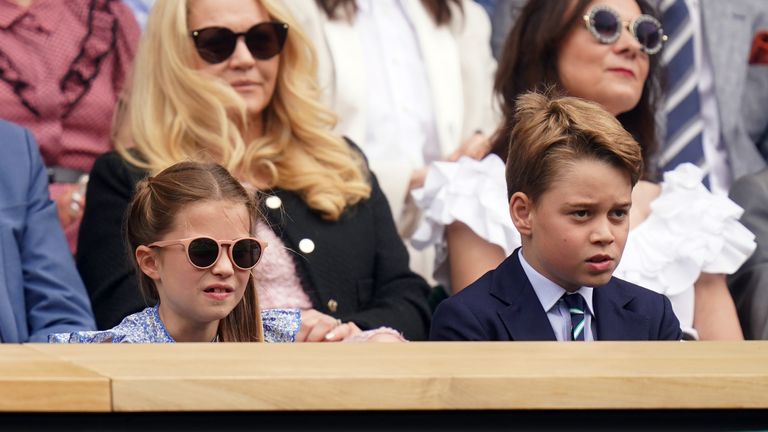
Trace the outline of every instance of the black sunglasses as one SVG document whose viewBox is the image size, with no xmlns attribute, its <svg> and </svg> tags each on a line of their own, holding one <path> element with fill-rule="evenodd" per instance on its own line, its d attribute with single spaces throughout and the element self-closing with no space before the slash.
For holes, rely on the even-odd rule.
<svg viewBox="0 0 768 432">
<path fill-rule="evenodd" d="M 206 237 L 197 237 L 184 239 L 155 242 L 147 246 L 151 248 L 161 248 L 174 245 L 180 245 L 184 246 L 188 261 L 195 267 L 199 269 L 206 269 L 211 267 L 219 260 L 223 246 L 228 246 L 228 254 L 231 261 L 238 268 L 242 270 L 251 270 L 259 261 L 267 244 L 251 236 L 230 241 L 221 241 Z"/>
<path fill-rule="evenodd" d="M 236 33 L 225 27 L 209 27 L 191 31 L 191 35 L 198 53 L 202 59 L 209 63 L 214 64 L 220 63 L 226 60 L 234 53 L 238 39 L 243 35 L 247 47 L 255 59 L 266 60 L 278 55 L 281 51 L 287 38 L 288 25 L 280 22 L 263 22 L 255 25 L 243 33 Z"/>
<path fill-rule="evenodd" d="M 663 42 L 667 40 L 667 36 L 663 34 L 661 23 L 651 15 L 644 14 L 639 16 L 630 22 L 622 21 L 618 13 L 611 8 L 603 5 L 593 6 L 584 18 L 587 28 L 598 41 L 603 44 L 613 44 L 619 39 L 623 28 L 627 28 L 632 35 L 642 46 L 642 51 L 650 55 L 657 53 L 662 48 Z"/>
</svg>

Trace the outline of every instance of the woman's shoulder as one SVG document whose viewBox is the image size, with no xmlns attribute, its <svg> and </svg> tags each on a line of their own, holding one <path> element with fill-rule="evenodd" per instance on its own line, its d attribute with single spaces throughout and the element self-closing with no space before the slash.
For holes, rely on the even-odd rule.
<svg viewBox="0 0 768 432">
<path fill-rule="evenodd" d="M 97 157 L 90 174 L 91 179 L 98 178 L 118 179 L 121 183 L 127 183 L 132 190 L 134 184 L 148 175 L 148 171 L 131 163 L 127 160 L 117 151 L 111 150 Z M 140 160 L 139 153 L 129 149 L 130 154 Z"/>
<path fill-rule="evenodd" d="M 649 225 L 657 229 L 672 229 L 676 232 L 692 237 L 702 235 L 715 235 L 719 236 L 723 227 L 732 223 L 737 223 L 744 210 L 726 195 L 713 193 L 707 189 L 703 182 L 705 172 L 693 164 L 685 163 L 671 171 L 666 172 L 658 194 L 650 203 Z"/>
<path fill-rule="evenodd" d="M 671 233 L 680 233 L 681 243 L 688 245 L 684 256 L 698 249 L 698 253 L 694 254 L 702 263 L 702 271 L 710 273 L 731 273 L 737 270 L 756 248 L 755 237 L 739 220 L 744 210 L 726 195 L 713 193 L 708 190 L 703 183 L 705 173 L 695 165 L 686 163 L 671 171 L 665 173 L 660 196 L 651 205 L 651 213 L 659 228 L 663 227 Z"/>
<path fill-rule="evenodd" d="M 650 202 L 648 218 L 631 230 L 621 262 L 619 275 L 633 281 L 642 285 L 667 294 L 675 294 L 691 288 L 702 272 L 727 274 L 736 271 L 755 249 L 754 235 L 739 222 L 743 210 L 726 196 L 712 193 L 701 183 L 704 176 L 702 169 L 690 164 L 684 164 L 666 173 L 658 196 Z"/>
<path fill-rule="evenodd" d="M 632 206 L 630 210 L 630 230 L 639 225 L 647 219 L 651 211 L 651 203 L 658 198 L 662 191 L 661 185 L 648 181 L 642 180 L 635 185 L 632 191 L 631 197 L 632 201 Z"/>
<path fill-rule="evenodd" d="M 361 158 L 365 165 L 365 168 L 368 169 L 369 163 L 368 159 L 363 149 L 350 138 L 346 136 L 342 136 L 343 141 L 344 141 L 353 153 Z"/>
<path fill-rule="evenodd" d="M 419 249 L 441 242 L 443 238 L 444 227 L 456 221 L 464 223 L 477 235 L 487 241 L 499 245 L 509 254 L 520 245 L 520 237 L 509 216 L 504 163 L 498 156 L 492 154 L 479 161 L 464 156 L 456 162 L 434 162 L 430 167 L 423 187 L 411 193 L 416 205 L 422 210 L 425 217 L 412 238 L 413 245 Z"/>
</svg>

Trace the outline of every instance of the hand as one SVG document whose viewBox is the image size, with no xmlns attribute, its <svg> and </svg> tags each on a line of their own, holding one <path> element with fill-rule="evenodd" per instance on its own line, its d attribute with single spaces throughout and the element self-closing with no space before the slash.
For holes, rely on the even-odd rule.
<svg viewBox="0 0 768 432">
<path fill-rule="evenodd" d="M 452 153 L 447 158 L 448 161 L 456 161 L 462 156 L 467 156 L 477 160 L 479 160 L 487 156 L 491 149 L 490 139 L 481 132 L 476 132 L 462 143 L 459 148 Z"/>
<path fill-rule="evenodd" d="M 324 314 L 314 309 L 309 309 L 301 311 L 301 328 L 296 338 L 296 342 L 334 342 L 339 341 L 352 334 L 360 332 L 360 329 L 352 322 L 346 323 L 342 323 L 332 316 Z"/>
<path fill-rule="evenodd" d="M 56 200 L 56 204 L 59 218 L 61 225 L 65 228 L 79 221 L 82 217 L 85 204 L 85 197 L 81 190 L 80 186 L 76 184 L 66 185 L 66 190 Z"/>
<path fill-rule="evenodd" d="M 401 342 L 405 341 L 400 337 L 392 334 L 386 333 L 381 333 L 373 335 L 369 338 L 368 342 L 381 342 L 386 343 Z"/>
<path fill-rule="evenodd" d="M 417 189 L 423 187 L 424 185 L 428 170 L 428 167 L 422 167 L 424 168 L 417 169 L 412 172 L 409 186 L 409 190 Z"/>
<path fill-rule="evenodd" d="M 339 342 L 349 337 L 362 332 L 362 330 L 353 322 L 346 322 L 348 323 L 343 323 L 335 328 L 325 336 L 325 342 Z"/>
</svg>

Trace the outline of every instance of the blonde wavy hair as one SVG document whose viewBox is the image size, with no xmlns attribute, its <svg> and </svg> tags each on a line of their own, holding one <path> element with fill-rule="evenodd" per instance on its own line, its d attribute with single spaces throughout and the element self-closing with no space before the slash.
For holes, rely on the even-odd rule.
<svg viewBox="0 0 768 432">
<path fill-rule="evenodd" d="M 264 136 L 247 143 L 243 137 L 249 121 L 244 101 L 228 84 L 199 72 L 192 67 L 195 52 L 187 21 L 190 4 L 195 0 L 164 0 L 155 3 L 135 59 L 133 75 L 116 114 L 114 134 L 116 151 L 127 161 L 154 174 L 179 161 L 212 161 L 220 164 L 244 181 L 256 183 L 255 172 L 268 174 L 268 187 L 275 187 L 299 193 L 310 208 L 318 211 L 326 220 L 337 220 L 346 208 L 370 196 L 369 174 L 362 156 L 331 130 L 337 118 L 320 102 L 320 92 L 316 77 L 317 61 L 313 46 L 278 0 L 259 0 L 271 18 L 289 25 L 289 33 L 281 56 L 275 91 L 268 107 L 263 111 Z"/>
</svg>

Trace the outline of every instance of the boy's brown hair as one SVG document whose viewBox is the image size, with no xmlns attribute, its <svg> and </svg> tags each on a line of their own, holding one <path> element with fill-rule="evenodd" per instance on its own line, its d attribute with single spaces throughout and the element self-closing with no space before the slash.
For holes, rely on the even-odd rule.
<svg viewBox="0 0 768 432">
<path fill-rule="evenodd" d="M 551 90 L 545 94 L 530 92 L 517 98 L 514 127 L 510 136 L 509 153 L 506 163 L 506 175 L 508 199 L 516 192 L 523 192 L 534 201 L 546 191 L 565 165 L 581 159 L 591 159 L 605 162 L 629 175 L 633 187 L 643 174 L 643 161 L 640 146 L 615 117 L 596 104 L 579 98 L 554 95 Z"/>
</svg>

